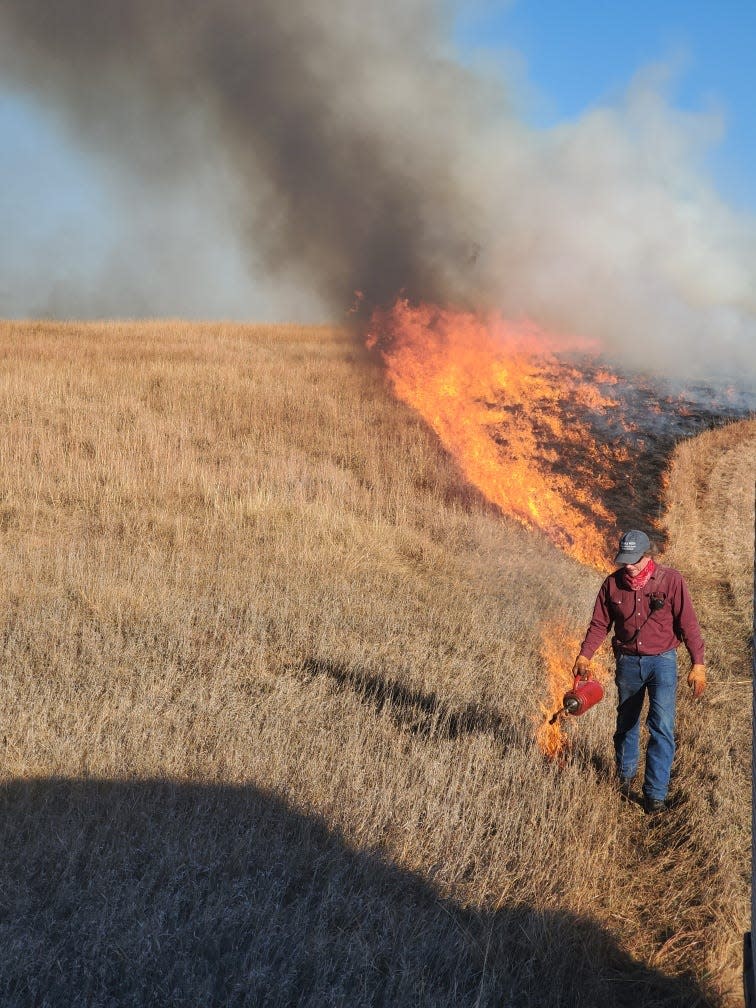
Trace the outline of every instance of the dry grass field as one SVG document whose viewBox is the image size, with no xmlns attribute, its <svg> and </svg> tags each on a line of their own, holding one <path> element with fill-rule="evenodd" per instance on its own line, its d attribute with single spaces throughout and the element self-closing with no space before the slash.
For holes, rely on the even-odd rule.
<svg viewBox="0 0 756 1008">
<path fill-rule="evenodd" d="M 158 323 L 128 324 L 0 324 L 0 510 L 2 610 L 0 1002 L 5 1006 L 197 1005 L 582 1006 L 637 1008 L 738 1004 L 741 933 L 747 927 L 750 727 L 749 651 L 755 423 L 730 426 L 680 447 L 669 480 L 669 557 L 686 571 L 701 612 L 711 655 L 712 687 L 698 706 L 680 688 L 680 749 L 670 814 L 656 822 L 616 798 L 611 777 L 612 696 L 572 725 L 573 750 L 561 766 L 546 763 L 534 742 L 534 720 L 546 695 L 542 625 L 563 625 L 565 638 L 583 631 L 600 577 L 494 512 L 464 482 L 421 422 L 390 396 L 382 373 L 346 333 L 334 329 Z"/>
</svg>

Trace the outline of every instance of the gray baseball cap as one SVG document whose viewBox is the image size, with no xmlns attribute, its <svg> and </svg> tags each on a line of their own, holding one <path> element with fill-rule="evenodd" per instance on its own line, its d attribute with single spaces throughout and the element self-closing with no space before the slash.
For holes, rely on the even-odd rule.
<svg viewBox="0 0 756 1008">
<path fill-rule="evenodd" d="M 632 564 L 637 563 L 650 548 L 650 541 L 648 536 L 644 532 L 637 530 L 631 530 L 624 533 L 621 538 L 619 544 L 619 550 L 614 562 L 621 564 Z"/>
</svg>

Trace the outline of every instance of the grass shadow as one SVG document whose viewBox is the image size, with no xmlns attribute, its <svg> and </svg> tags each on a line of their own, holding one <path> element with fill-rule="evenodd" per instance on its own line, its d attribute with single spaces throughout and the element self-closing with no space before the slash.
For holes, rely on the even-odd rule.
<svg viewBox="0 0 756 1008">
<path fill-rule="evenodd" d="M 371 708 L 378 714 L 387 711 L 398 726 L 404 728 L 421 737 L 455 739 L 468 734 L 486 734 L 492 736 L 505 749 L 517 738 L 517 726 L 503 717 L 497 709 L 480 703 L 471 703 L 461 706 L 454 706 L 434 692 L 427 692 L 410 687 L 396 679 L 372 673 L 318 657 L 310 657 L 303 663 L 302 670 L 309 676 L 327 676 L 341 688 L 353 691 L 365 705 Z"/>
<path fill-rule="evenodd" d="M 146 781 L 44 779 L 6 783 L 0 791 L 4 856 L 0 865 L 0 1002 L 5 1006 L 224 1006 L 456 1006 L 586 1006 L 632 1008 L 713 1005 L 705 990 L 692 979 L 669 977 L 630 958 L 607 931 L 586 916 L 519 905 L 489 911 L 466 908 L 443 896 L 425 878 L 389 863 L 374 852 L 359 850 L 315 816 L 300 814 L 279 797 L 253 787 Z"/>
</svg>

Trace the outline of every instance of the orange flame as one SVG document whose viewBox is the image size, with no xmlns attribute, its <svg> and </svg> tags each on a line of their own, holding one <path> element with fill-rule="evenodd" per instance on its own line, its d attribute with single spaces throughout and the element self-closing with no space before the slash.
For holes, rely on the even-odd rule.
<svg viewBox="0 0 756 1008">
<path fill-rule="evenodd" d="M 544 755 L 550 760 L 557 760 L 565 756 L 569 750 L 570 740 L 564 729 L 570 719 L 567 715 L 558 717 L 553 724 L 549 723 L 553 714 L 562 707 L 564 694 L 573 687 L 572 665 L 580 647 L 580 641 L 563 621 L 554 621 L 543 626 L 541 633 L 541 655 L 547 671 L 548 700 L 540 703 L 540 715 L 533 715 L 536 728 L 536 741 Z M 606 679 L 606 668 L 594 665 L 591 669 L 591 676 L 604 683 Z"/>
<path fill-rule="evenodd" d="M 539 703 L 540 715 L 533 716 L 536 726 L 536 741 L 547 759 L 554 760 L 566 754 L 569 748 L 569 739 L 564 730 L 564 717 L 557 718 L 553 723 L 549 723 L 552 715 L 562 707 L 564 694 L 571 689 L 574 680 L 571 671 L 575 656 L 581 644 L 562 622 L 553 622 L 542 627 L 541 656 L 546 667 L 548 690 L 548 701 Z"/>
<path fill-rule="evenodd" d="M 396 395 L 416 409 L 432 427 L 447 450 L 454 456 L 467 479 L 481 490 L 487 498 L 528 528 L 540 528 L 557 546 L 580 561 L 607 571 L 606 529 L 615 523 L 594 489 L 606 486 L 607 475 L 627 460 L 626 450 L 597 443 L 579 417 L 580 408 L 603 412 L 616 404 L 576 370 L 556 358 L 557 338 L 525 323 L 516 325 L 495 317 L 484 320 L 473 314 L 425 305 L 413 306 L 401 299 L 388 311 L 375 311 L 367 344 L 380 350 Z M 558 468 L 565 445 L 585 461 L 582 480 Z M 560 406 L 567 404 L 572 408 L 569 424 L 560 418 Z"/>
</svg>

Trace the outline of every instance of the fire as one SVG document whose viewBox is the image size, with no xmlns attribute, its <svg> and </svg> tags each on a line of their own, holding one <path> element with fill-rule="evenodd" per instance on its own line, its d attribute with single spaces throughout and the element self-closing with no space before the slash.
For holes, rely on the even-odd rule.
<svg viewBox="0 0 756 1008">
<path fill-rule="evenodd" d="M 547 758 L 553 760 L 565 753 L 569 746 L 569 740 L 563 728 L 563 718 L 558 718 L 553 724 L 549 723 L 551 715 L 561 707 L 563 696 L 573 685 L 572 666 L 581 644 L 562 622 L 556 622 L 545 625 L 542 630 L 541 653 L 546 669 L 548 686 L 548 700 L 540 703 L 540 715 L 535 715 L 534 720 L 536 724 L 536 740 L 541 750 Z"/>
<path fill-rule="evenodd" d="M 420 413 L 458 463 L 467 479 L 505 512 L 529 528 L 540 528 L 557 546 L 580 561 L 606 571 L 607 537 L 615 532 L 615 519 L 598 495 L 615 485 L 615 475 L 627 462 L 627 449 L 598 442 L 583 419 L 587 411 L 606 413 L 618 404 L 597 386 L 615 386 L 618 378 L 606 369 L 596 369 L 593 382 L 557 356 L 558 343 L 562 350 L 565 342 L 532 326 L 424 305 L 414 307 L 402 299 L 387 311 L 375 311 L 367 344 L 381 353 L 396 395 Z M 548 624 L 542 631 L 542 656 L 547 670 L 548 696 L 535 717 L 537 743 L 548 759 L 556 759 L 570 747 L 561 718 L 549 725 L 549 717 L 562 706 L 564 693 L 573 686 L 572 665 L 580 643 L 562 623 Z"/>
<path fill-rule="evenodd" d="M 584 563 L 606 570 L 607 537 L 614 534 L 615 519 L 601 500 L 600 493 L 614 484 L 615 474 L 628 460 L 626 448 L 597 441 L 582 418 L 589 411 L 605 413 L 617 404 L 574 367 L 562 362 L 555 351 L 564 342 L 526 323 L 515 325 L 498 317 L 482 318 L 473 314 L 425 305 L 413 306 L 401 299 L 391 309 L 374 312 L 368 345 L 379 348 L 396 395 L 421 413 L 459 464 L 466 478 L 497 506 L 527 527 L 541 529 L 559 548 Z M 611 385 L 612 375 L 603 371 L 605 382 Z"/>
<path fill-rule="evenodd" d="M 619 524 L 633 528 L 660 500 L 648 487 L 663 489 L 666 477 L 659 463 L 680 437 L 702 428 L 714 417 L 746 415 L 744 404 L 719 402 L 708 388 L 676 394 L 647 383 L 642 376 L 624 374 L 622 381 L 587 344 L 545 332 L 530 324 L 399 300 L 392 308 L 373 312 L 367 344 L 381 354 L 396 395 L 422 414 L 468 479 L 493 503 L 528 528 L 542 530 L 557 547 L 582 562 L 607 572 L 608 545 L 616 539 Z M 566 627 L 557 623 L 542 629 L 542 653 L 548 676 L 548 697 L 537 717 L 537 741 L 548 758 L 557 758 L 569 749 L 561 718 L 549 726 L 549 717 L 562 706 L 563 694 L 573 686 L 571 668 L 580 643 Z M 637 455 L 643 456 L 643 469 L 637 466 Z M 629 445 L 636 463 L 631 468 Z"/>
<path fill-rule="evenodd" d="M 550 760 L 556 760 L 568 753 L 570 741 L 564 729 L 565 724 L 569 722 L 569 716 L 559 717 L 550 725 L 551 716 L 562 707 L 564 694 L 573 687 L 572 665 L 580 647 L 580 641 L 563 621 L 554 621 L 543 626 L 541 633 L 541 655 L 546 668 L 548 688 L 548 699 L 540 704 L 540 713 L 533 716 L 536 727 L 536 741 L 544 755 Z M 606 678 L 606 668 L 594 665 L 590 675 L 603 683 Z"/>
</svg>

